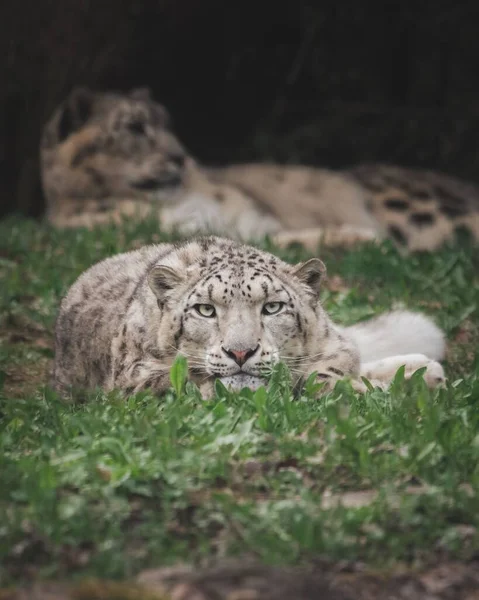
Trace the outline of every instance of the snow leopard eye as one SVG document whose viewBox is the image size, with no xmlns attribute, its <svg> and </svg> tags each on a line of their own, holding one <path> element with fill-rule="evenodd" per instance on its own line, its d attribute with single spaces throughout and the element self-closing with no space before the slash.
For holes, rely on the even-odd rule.
<svg viewBox="0 0 479 600">
<path fill-rule="evenodd" d="M 212 318 L 217 315 L 216 314 L 216 310 L 215 310 L 214 306 L 213 306 L 209 304 L 197 304 L 193 307 L 197 312 L 197 313 L 204 317 L 208 318 Z"/>
<path fill-rule="evenodd" d="M 267 302 L 269 303 L 265 303 L 262 310 L 263 314 L 269 315 L 273 315 L 278 313 L 282 310 L 284 306 L 284 302 Z"/>
</svg>

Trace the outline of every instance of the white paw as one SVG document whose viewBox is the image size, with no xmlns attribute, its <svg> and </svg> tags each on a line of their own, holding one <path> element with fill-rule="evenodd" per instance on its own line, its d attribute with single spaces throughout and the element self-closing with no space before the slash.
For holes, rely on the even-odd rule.
<svg viewBox="0 0 479 600">
<path fill-rule="evenodd" d="M 434 388 L 445 383 L 446 378 L 445 377 L 444 369 L 440 363 L 434 360 L 428 359 L 426 364 L 422 364 L 419 368 L 426 366 L 426 370 L 423 376 L 426 383 L 430 388 Z M 405 369 L 405 378 L 410 378 L 416 369 Z"/>
<path fill-rule="evenodd" d="M 397 371 L 401 366 L 405 366 L 405 378 L 408 379 L 420 368 L 427 367 L 423 376 L 426 383 L 429 387 L 433 388 L 444 383 L 445 379 L 445 375 L 442 365 L 422 354 L 406 354 L 408 355 L 393 356 L 361 365 L 361 375 L 370 380 L 376 379 L 388 383 L 392 381 Z"/>
<path fill-rule="evenodd" d="M 327 231 L 330 235 L 332 244 L 339 244 L 343 243 L 348 244 L 352 244 L 360 242 L 375 241 L 382 239 L 379 231 L 373 228 L 345 224 L 339 227 L 335 230 Z M 327 234 L 326 236 L 326 242 L 327 240 Z"/>
<path fill-rule="evenodd" d="M 323 228 L 319 227 L 314 228 L 282 231 L 272 236 L 274 243 L 280 247 L 287 247 L 291 244 L 295 243 L 299 244 L 312 251 L 316 250 L 321 243 L 327 246 L 347 246 L 355 244 L 359 242 L 371 241 L 380 239 L 379 232 L 371 228 L 360 227 L 352 225 L 344 225 L 336 227 L 332 226 Z"/>
</svg>

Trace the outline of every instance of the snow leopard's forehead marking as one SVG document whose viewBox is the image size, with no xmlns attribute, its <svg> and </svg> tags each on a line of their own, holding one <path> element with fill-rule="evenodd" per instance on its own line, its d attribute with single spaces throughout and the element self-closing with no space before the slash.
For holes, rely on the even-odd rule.
<svg viewBox="0 0 479 600">
<path fill-rule="evenodd" d="M 235 303 L 239 300 L 247 304 L 256 303 L 273 295 L 280 296 L 282 300 L 288 303 L 292 302 L 292 295 L 288 289 L 285 269 L 287 265 L 274 256 L 251 247 L 227 241 L 219 241 L 213 242 L 206 240 L 200 244 L 204 253 L 198 264 L 200 270 L 198 283 L 194 287 L 188 300 L 206 300 L 225 305 L 229 305 Z"/>
<path fill-rule="evenodd" d="M 205 272 L 209 272 L 213 269 L 222 268 L 230 268 L 241 273 L 249 269 L 267 272 L 271 271 L 275 272 L 281 265 L 286 265 L 280 259 L 271 254 L 262 251 L 253 247 L 244 245 L 233 241 L 219 238 L 204 238 L 198 241 L 198 245 L 203 252 L 202 258 L 200 262 L 200 266 Z"/>
</svg>

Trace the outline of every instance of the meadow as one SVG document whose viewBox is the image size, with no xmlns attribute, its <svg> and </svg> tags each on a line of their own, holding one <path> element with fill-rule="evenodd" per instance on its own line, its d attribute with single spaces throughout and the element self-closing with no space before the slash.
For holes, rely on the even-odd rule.
<svg viewBox="0 0 479 600">
<path fill-rule="evenodd" d="M 0 586 L 36 579 L 98 576 L 114 579 L 131 577 L 145 567 L 247 554 L 266 564 L 293 565 L 323 557 L 364 563 L 383 569 L 395 564 L 428 565 L 442 557 L 466 561 L 479 551 L 479 252 L 467 240 L 430 254 L 402 257 L 390 243 L 319 252 L 329 271 L 321 301 L 339 323 L 350 324 L 396 306 L 422 310 L 433 316 L 447 334 L 449 347 L 445 367 L 449 383 L 442 389 L 428 390 L 419 374 L 405 382 L 400 370 L 388 392 L 371 388 L 364 396 L 354 393 L 348 382 L 339 382 L 334 390 L 317 400 L 313 383 L 308 384 L 299 398 L 293 396 L 290 375 L 280 364 L 266 389 L 233 393 L 218 384 L 214 400 L 203 402 L 195 386 L 185 380 L 184 364 L 178 360 L 171 373 L 171 390 L 161 398 L 146 392 L 124 399 L 116 393 L 94 393 L 73 405 L 56 396 L 47 383 L 52 360 L 54 321 L 61 297 L 81 272 L 104 257 L 154 242 L 168 241 L 154 220 L 93 230 L 58 231 L 30 220 L 9 217 L 0 226 Z M 278 250 L 267 239 L 261 244 L 291 263 L 311 256 L 300 248 Z"/>
</svg>

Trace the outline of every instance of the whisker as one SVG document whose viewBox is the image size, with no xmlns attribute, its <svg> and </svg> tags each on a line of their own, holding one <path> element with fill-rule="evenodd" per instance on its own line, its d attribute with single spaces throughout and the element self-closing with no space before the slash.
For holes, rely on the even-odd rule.
<svg viewBox="0 0 479 600">
<path fill-rule="evenodd" d="M 296 362 L 307 361 L 318 360 L 316 359 L 321 358 L 324 356 L 324 352 L 320 352 L 308 355 L 293 356 L 279 355 L 280 360 L 287 360 Z"/>
<path fill-rule="evenodd" d="M 167 344 L 168 346 L 174 350 L 178 354 L 180 354 L 188 358 L 192 358 L 200 360 L 204 360 L 204 356 L 192 354 L 183 350 L 180 350 L 173 345 L 171 344 Z"/>
<path fill-rule="evenodd" d="M 290 367 L 303 368 L 307 368 L 310 366 L 315 364 L 315 361 L 294 362 L 290 362 L 286 360 L 281 361 L 285 364 Z"/>
<path fill-rule="evenodd" d="M 279 356 L 280 360 L 282 360 L 286 362 L 295 363 L 301 363 L 314 362 L 314 359 L 307 357 L 302 356 L 302 357 L 283 356 Z"/>
<path fill-rule="evenodd" d="M 197 360 L 203 360 L 204 362 L 204 356 L 199 355 L 195 355 L 180 351 L 177 353 L 179 354 L 189 359 L 189 358 Z"/>
</svg>

